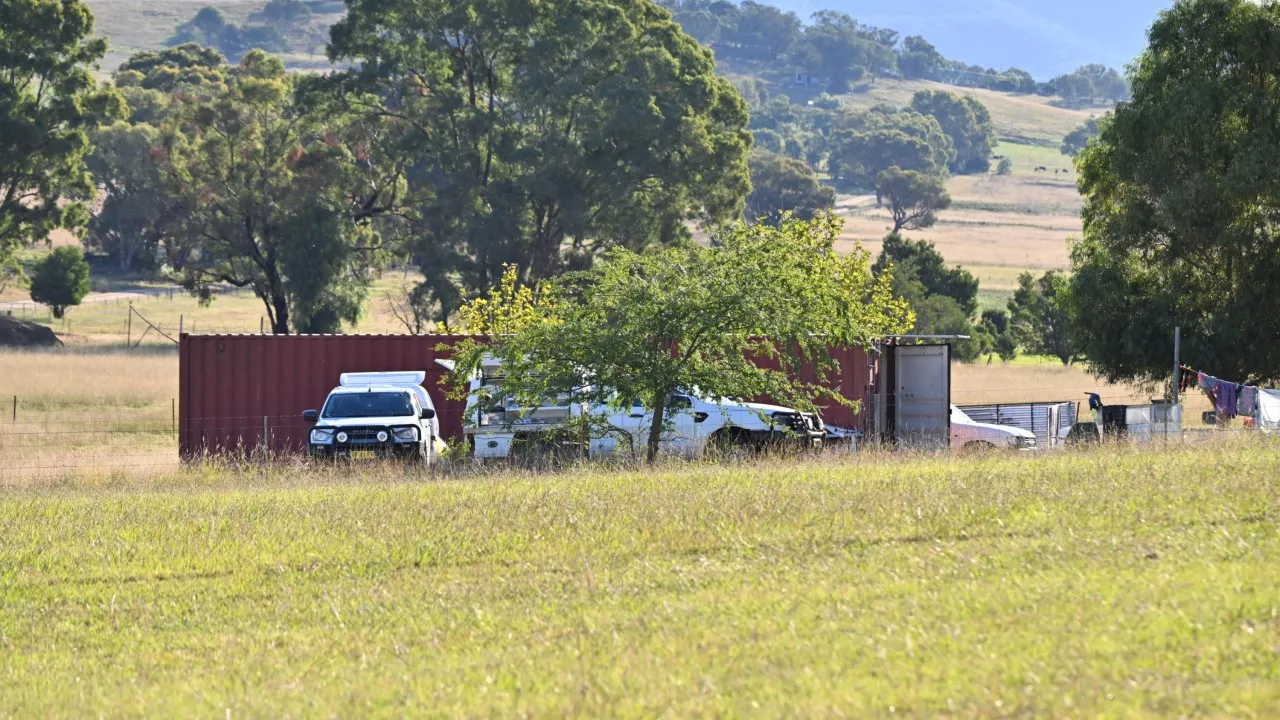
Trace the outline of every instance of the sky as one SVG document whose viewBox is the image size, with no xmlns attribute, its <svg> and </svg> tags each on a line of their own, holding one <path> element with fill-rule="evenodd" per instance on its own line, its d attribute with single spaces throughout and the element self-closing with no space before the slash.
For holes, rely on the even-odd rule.
<svg viewBox="0 0 1280 720">
<path fill-rule="evenodd" d="M 1121 70 L 1146 47 L 1146 31 L 1160 11 L 1172 6 L 1172 0 L 920 0 L 900 0 L 873 2 L 866 0 L 756 0 L 796 12 L 805 22 L 815 10 L 830 9 L 846 12 L 862 23 L 898 30 L 903 35 L 923 35 L 948 58 L 1002 70 L 1016 65 L 1042 81 L 1089 63 L 1101 63 Z"/>
</svg>

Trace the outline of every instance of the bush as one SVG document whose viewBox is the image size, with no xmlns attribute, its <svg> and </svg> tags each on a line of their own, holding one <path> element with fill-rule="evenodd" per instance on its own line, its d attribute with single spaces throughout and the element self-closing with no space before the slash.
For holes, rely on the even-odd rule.
<svg viewBox="0 0 1280 720">
<path fill-rule="evenodd" d="M 34 276 L 31 282 L 30 295 L 33 301 L 50 306 L 54 317 L 62 319 L 68 307 L 78 305 L 89 291 L 90 287 L 89 279 L 90 269 L 81 250 L 73 247 L 61 247 L 56 249 L 37 263 Z"/>
<path fill-rule="evenodd" d="M 997 175 L 1011 175 L 1013 168 L 1013 161 L 1006 157 L 1000 160 L 997 166 Z"/>
</svg>

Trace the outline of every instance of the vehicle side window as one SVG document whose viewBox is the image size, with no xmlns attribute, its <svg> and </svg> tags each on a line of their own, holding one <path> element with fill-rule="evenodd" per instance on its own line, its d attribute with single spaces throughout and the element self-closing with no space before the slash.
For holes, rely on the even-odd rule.
<svg viewBox="0 0 1280 720">
<path fill-rule="evenodd" d="M 671 395 L 668 400 L 668 407 L 673 410 L 680 410 L 692 408 L 692 399 L 687 396 L 681 395 Z"/>
</svg>

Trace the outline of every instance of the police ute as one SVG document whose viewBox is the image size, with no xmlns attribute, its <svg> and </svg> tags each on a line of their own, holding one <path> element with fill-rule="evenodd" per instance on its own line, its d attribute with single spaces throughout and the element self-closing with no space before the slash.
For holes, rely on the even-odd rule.
<svg viewBox="0 0 1280 720">
<path fill-rule="evenodd" d="M 406 372 L 344 373 L 340 377 L 340 385 L 330 392 L 321 410 L 305 410 L 302 418 L 313 425 L 308 440 L 309 455 L 313 457 L 364 460 L 391 458 L 419 459 L 427 463 L 434 461 L 445 448 L 439 430 L 439 423 L 431 398 L 422 384 L 426 372 L 410 371 Z"/>
</svg>

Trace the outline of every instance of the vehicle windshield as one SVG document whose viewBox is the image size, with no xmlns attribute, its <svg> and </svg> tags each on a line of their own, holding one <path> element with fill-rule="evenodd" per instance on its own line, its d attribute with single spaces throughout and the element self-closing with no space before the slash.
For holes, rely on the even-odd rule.
<svg viewBox="0 0 1280 720">
<path fill-rule="evenodd" d="M 361 418 L 410 416 L 415 414 L 410 396 L 407 392 L 360 392 L 358 393 L 344 393 L 331 395 L 326 404 L 323 414 L 323 418 Z"/>
</svg>

